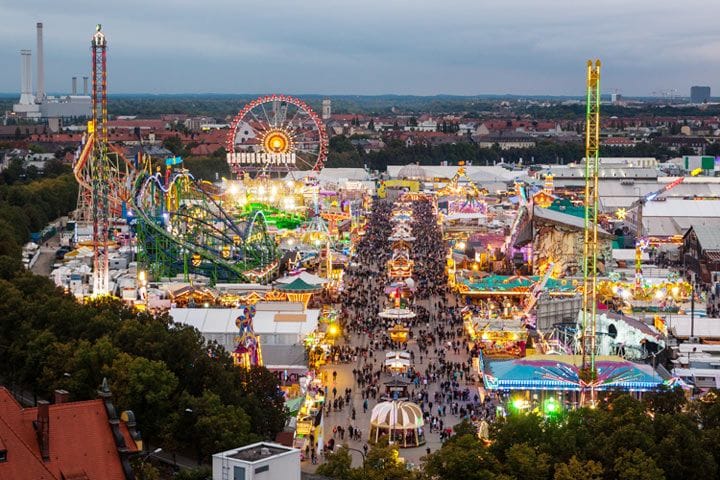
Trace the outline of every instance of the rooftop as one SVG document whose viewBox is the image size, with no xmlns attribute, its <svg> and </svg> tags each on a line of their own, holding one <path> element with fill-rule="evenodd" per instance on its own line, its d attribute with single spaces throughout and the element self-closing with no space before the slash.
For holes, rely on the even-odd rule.
<svg viewBox="0 0 720 480">
<path fill-rule="evenodd" d="M 700 224 L 693 224 L 692 228 L 703 250 L 720 250 L 720 229 Z"/>
<path fill-rule="evenodd" d="M 74 478 L 125 480 L 123 466 L 106 408 L 102 399 L 49 405 L 49 459 L 44 461 L 41 455 L 34 423 L 38 416 L 38 407 L 22 408 L 7 389 L 0 387 L 0 441 L 7 450 L 7 462 L 0 462 L 0 479 L 25 480 L 54 480 Z M 131 453 L 138 450 L 125 422 L 120 422 L 118 428 L 118 439 Z M 86 477 L 79 476 L 82 472 Z"/>
<path fill-rule="evenodd" d="M 251 463 L 290 452 L 294 449 L 271 443 L 260 442 L 232 451 L 224 452 L 224 456 Z"/>
</svg>

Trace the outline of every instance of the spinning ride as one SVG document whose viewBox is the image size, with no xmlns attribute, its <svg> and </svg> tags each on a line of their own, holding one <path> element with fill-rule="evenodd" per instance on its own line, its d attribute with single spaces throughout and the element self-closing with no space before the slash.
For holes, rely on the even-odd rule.
<svg viewBox="0 0 720 480">
<path fill-rule="evenodd" d="M 307 170 L 320 171 L 326 158 L 328 146 L 328 139 L 324 124 L 315 112 L 304 102 L 294 97 L 283 95 L 270 95 L 255 99 L 246 105 L 232 121 L 226 142 L 227 160 L 232 170 L 238 174 L 256 174 L 260 172 L 286 172 L 292 170 Z"/>
</svg>

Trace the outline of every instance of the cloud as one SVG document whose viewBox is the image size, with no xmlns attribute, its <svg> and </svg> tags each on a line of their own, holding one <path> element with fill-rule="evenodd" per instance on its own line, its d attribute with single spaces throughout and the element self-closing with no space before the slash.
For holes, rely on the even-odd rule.
<svg viewBox="0 0 720 480">
<path fill-rule="evenodd" d="M 720 40 L 714 21 L 720 13 L 720 3 L 697 0 L 674 2 L 603 0 L 588 3 L 569 0 L 445 0 L 366 0 L 358 3 L 333 0 L 205 0 L 129 0 L 109 2 L 38 0 L 28 1 L 0 0 L 4 26 L 0 33 L 0 63 L 6 75 L 0 76 L 0 91 L 17 91 L 19 82 L 19 48 L 35 48 L 34 23 L 41 20 L 45 25 L 46 84 L 49 90 L 67 90 L 70 76 L 89 70 L 89 40 L 95 24 L 101 22 L 109 39 L 110 89 L 114 92 L 218 92 L 359 93 L 475 94 L 479 93 L 578 94 L 583 91 L 585 59 L 601 57 L 604 64 L 603 86 L 622 89 L 623 93 L 644 95 L 663 87 L 688 91 L 691 84 L 708 83 L 720 75 L 720 67 L 715 59 Z"/>
</svg>

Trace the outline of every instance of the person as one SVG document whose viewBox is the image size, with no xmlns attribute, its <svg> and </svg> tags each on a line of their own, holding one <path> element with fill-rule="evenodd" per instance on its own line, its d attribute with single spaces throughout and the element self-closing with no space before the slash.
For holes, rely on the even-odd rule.
<svg viewBox="0 0 720 480">
<path fill-rule="evenodd" d="M 363 445 L 363 450 L 365 455 L 367 455 L 368 451 L 368 445 L 367 443 Z"/>
</svg>

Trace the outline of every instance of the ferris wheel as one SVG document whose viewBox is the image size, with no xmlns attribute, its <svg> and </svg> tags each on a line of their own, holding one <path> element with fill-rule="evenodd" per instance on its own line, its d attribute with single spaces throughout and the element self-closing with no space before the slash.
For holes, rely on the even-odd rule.
<svg viewBox="0 0 720 480">
<path fill-rule="evenodd" d="M 328 139 L 324 124 L 315 112 L 304 102 L 294 97 L 283 95 L 270 95 L 257 98 L 246 105 L 233 119 L 226 142 L 227 160 L 234 173 L 266 173 L 296 170 L 310 170 L 319 171 L 323 166 L 327 153 Z"/>
</svg>

